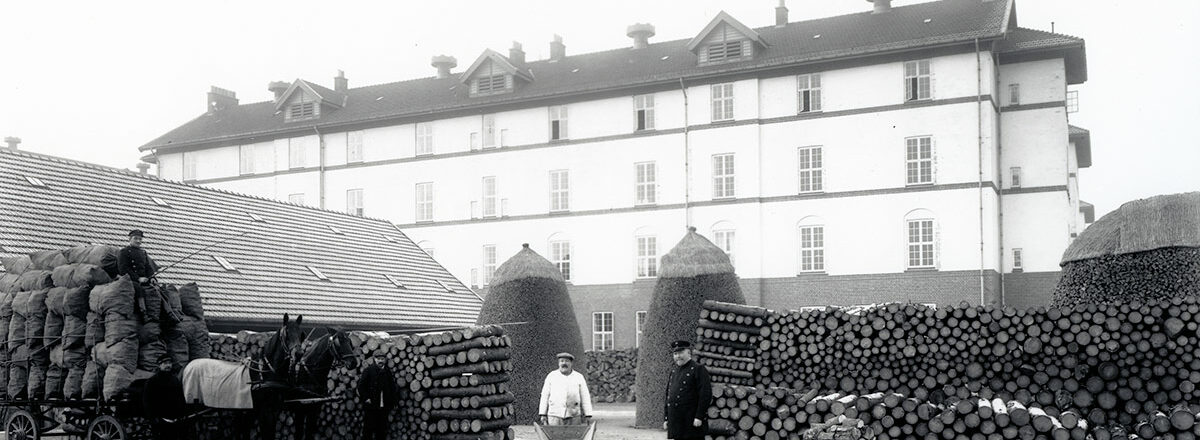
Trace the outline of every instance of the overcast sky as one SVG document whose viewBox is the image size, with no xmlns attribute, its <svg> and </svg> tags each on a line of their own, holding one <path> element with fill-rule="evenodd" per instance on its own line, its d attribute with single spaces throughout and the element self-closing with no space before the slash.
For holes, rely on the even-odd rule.
<svg viewBox="0 0 1200 440">
<path fill-rule="evenodd" d="M 562 34 L 569 55 L 627 46 L 626 25 L 647 21 L 658 28 L 652 42 L 693 37 L 721 9 L 753 28 L 773 24 L 775 0 L 657 2 L 644 0 L 575 1 L 551 0 L 470 1 L 201 1 L 77 1 L 73 2 L 4 1 L 0 11 L 0 136 L 21 136 L 23 149 L 133 170 L 140 156 L 137 147 L 201 114 L 210 84 L 235 91 L 243 104 L 268 100 L 267 82 L 303 78 L 331 87 L 337 69 L 344 69 L 352 87 L 432 76 L 431 55 L 455 55 L 461 72 L 487 47 L 505 53 L 513 40 L 523 43 L 530 60 L 545 58 L 553 34 Z M 1065 33 L 1086 39 L 1089 81 L 1079 87 L 1081 112 L 1071 115 L 1071 123 L 1092 131 L 1093 166 L 1080 172 L 1081 199 L 1095 203 L 1098 217 L 1129 200 L 1159 194 L 1200 190 L 1200 152 L 1194 124 L 1200 123 L 1200 91 L 1194 79 L 1200 69 L 1200 56 L 1190 48 L 1200 37 L 1200 2 L 1193 0 L 1019 0 L 1017 7 L 1020 26 Z M 862 0 L 789 0 L 791 21 L 870 10 L 871 4 Z M 896 6 L 922 2 L 895 0 Z"/>
</svg>

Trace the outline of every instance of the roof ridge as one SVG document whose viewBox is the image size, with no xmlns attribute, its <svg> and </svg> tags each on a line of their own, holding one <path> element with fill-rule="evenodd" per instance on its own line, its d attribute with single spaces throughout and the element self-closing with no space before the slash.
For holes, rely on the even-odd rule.
<svg viewBox="0 0 1200 440">
<path fill-rule="evenodd" d="M 0 147 L 0 153 L 4 153 L 52 161 L 75 166 L 128 175 L 175 185 L 263 201 L 272 203 L 276 203 L 354 218 L 365 219 L 384 224 L 395 230 L 399 230 L 398 226 L 389 220 L 377 217 L 353 215 L 349 213 L 307 205 L 297 204 L 291 202 L 212 187 L 204 186 L 183 181 L 162 178 L 162 177 L 109 166 L 25 150 L 14 150 L 4 147 Z"/>
<path fill-rule="evenodd" d="M 1039 29 L 1029 28 L 1018 26 L 1017 25 L 1016 29 L 1036 32 L 1059 37 L 1072 38 L 1070 39 L 1084 40 L 1083 38 L 1078 36 L 1067 34 L 1047 31 Z"/>
</svg>

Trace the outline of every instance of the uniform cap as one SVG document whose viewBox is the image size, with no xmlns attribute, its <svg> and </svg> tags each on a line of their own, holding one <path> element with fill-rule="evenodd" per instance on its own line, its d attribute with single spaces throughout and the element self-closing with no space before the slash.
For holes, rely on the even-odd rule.
<svg viewBox="0 0 1200 440">
<path fill-rule="evenodd" d="M 686 349 L 691 349 L 692 345 L 689 341 L 679 340 L 671 343 L 672 352 L 677 352 Z"/>
<path fill-rule="evenodd" d="M 131 237 L 135 236 L 140 237 L 144 237 L 144 232 L 138 229 L 133 229 L 135 230 L 131 230 L 127 235 Z"/>
</svg>

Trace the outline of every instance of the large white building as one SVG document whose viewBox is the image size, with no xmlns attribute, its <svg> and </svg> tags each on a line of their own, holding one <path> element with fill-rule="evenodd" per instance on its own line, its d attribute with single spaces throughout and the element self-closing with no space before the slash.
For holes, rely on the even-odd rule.
<svg viewBox="0 0 1200 440">
<path fill-rule="evenodd" d="M 885 302 L 1045 304 L 1057 278 L 1061 253 L 1084 224 L 1088 206 L 1079 200 L 1076 169 L 1091 165 L 1088 131 L 1068 125 L 1068 86 L 1086 81 L 1085 43 L 1079 38 L 1018 27 L 1013 0 L 949 0 L 892 8 L 887 0 L 876 0 L 861 13 L 788 23 L 786 7 L 776 8 L 776 25 L 753 29 L 722 12 L 690 40 L 651 42 L 652 25 L 629 26 L 632 45 L 603 52 L 567 56 L 562 40 L 552 41 L 549 60 L 527 61 L 519 44 L 504 55 L 487 49 L 461 73 L 452 57 L 433 57 L 438 76 L 352 89 L 340 71 L 332 89 L 305 80 L 271 84 L 275 101 L 239 105 L 235 93 L 213 88 L 205 114 L 142 146 L 162 177 L 392 220 L 455 275 L 485 290 L 492 270 L 526 243 L 561 267 L 569 279 L 580 325 L 598 348 L 635 346 L 660 257 L 692 226 L 731 254 L 749 303 L 774 308 Z"/>
</svg>

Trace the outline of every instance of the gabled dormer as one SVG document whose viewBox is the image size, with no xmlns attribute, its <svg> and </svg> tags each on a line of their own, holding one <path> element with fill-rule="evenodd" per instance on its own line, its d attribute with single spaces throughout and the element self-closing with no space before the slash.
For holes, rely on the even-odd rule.
<svg viewBox="0 0 1200 440">
<path fill-rule="evenodd" d="M 343 107 L 346 99 L 345 94 L 334 91 L 316 84 L 313 84 L 301 79 L 296 79 L 275 101 L 275 108 L 277 112 L 283 112 L 285 122 L 289 122 L 318 119 L 323 112 Z"/>
<path fill-rule="evenodd" d="M 756 31 L 746 26 L 722 10 L 701 32 L 688 43 L 687 49 L 696 54 L 700 65 L 721 63 L 746 60 L 754 58 L 755 54 L 765 48 L 767 44 Z"/>
<path fill-rule="evenodd" d="M 468 85 L 471 96 L 484 96 L 507 93 L 514 91 L 519 81 L 530 82 L 534 79 L 524 70 L 516 66 L 506 58 L 493 50 L 487 49 L 477 59 L 460 77 L 461 82 Z"/>
</svg>

